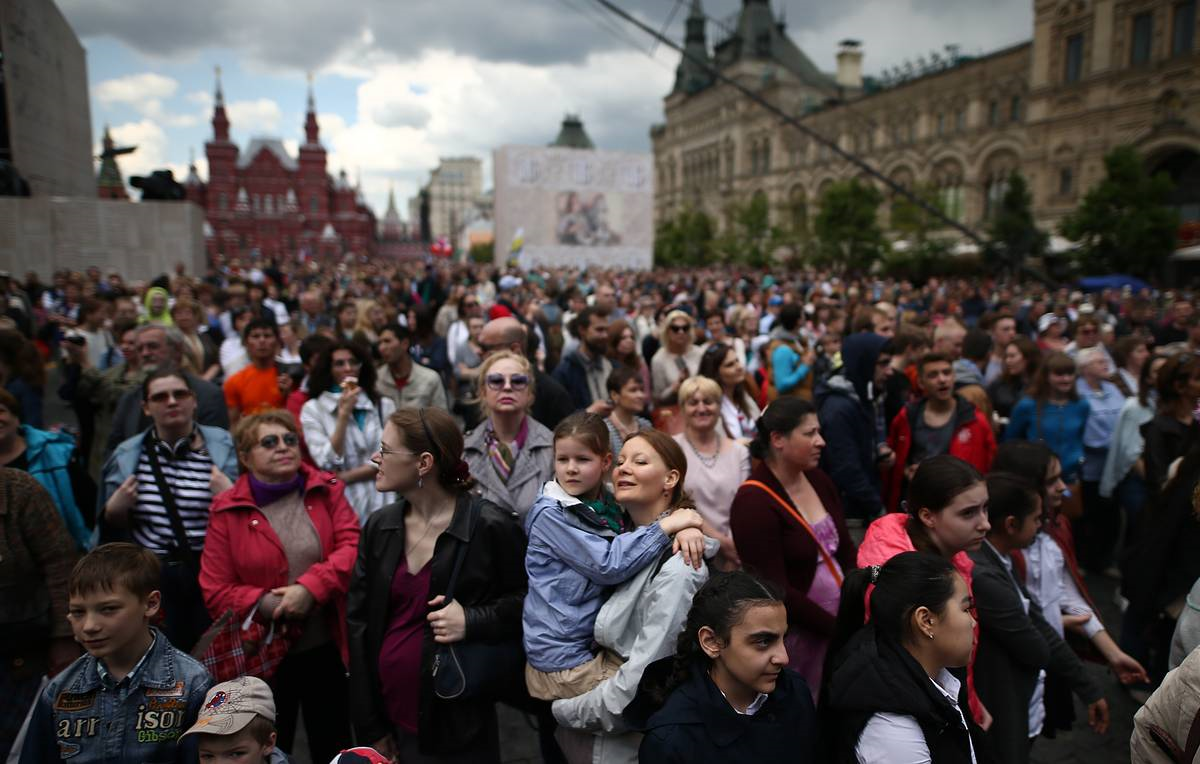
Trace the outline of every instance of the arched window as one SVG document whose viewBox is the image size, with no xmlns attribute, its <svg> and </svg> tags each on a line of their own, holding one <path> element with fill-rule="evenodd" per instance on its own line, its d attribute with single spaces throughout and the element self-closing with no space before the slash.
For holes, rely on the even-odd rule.
<svg viewBox="0 0 1200 764">
<path fill-rule="evenodd" d="M 983 197 L 984 203 L 983 216 L 985 220 L 991 220 L 1001 208 L 1004 197 L 1009 188 L 1010 177 L 1017 168 L 1018 164 L 1016 155 L 1009 151 L 1001 151 L 990 156 L 984 165 L 983 180 Z"/>
<path fill-rule="evenodd" d="M 934 184 L 937 189 L 939 203 L 947 216 L 957 221 L 961 221 L 964 211 L 963 167 L 957 160 L 947 159 L 939 163 L 934 172 Z"/>
</svg>

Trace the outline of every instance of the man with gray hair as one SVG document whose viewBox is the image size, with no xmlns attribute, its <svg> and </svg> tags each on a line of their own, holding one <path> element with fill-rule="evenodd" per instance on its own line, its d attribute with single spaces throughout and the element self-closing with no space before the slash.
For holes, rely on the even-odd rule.
<svg viewBox="0 0 1200 764">
<path fill-rule="evenodd" d="M 140 361 L 142 378 L 160 368 L 180 368 L 185 372 L 185 376 L 196 397 L 197 407 L 195 418 L 200 425 L 230 429 L 228 412 L 221 389 L 215 385 L 195 375 L 184 361 L 184 337 L 178 329 L 157 324 L 148 324 L 139 328 L 135 346 Z M 144 414 L 140 389 L 133 389 L 123 395 L 117 406 L 105 450 L 106 457 L 123 441 L 147 429 L 151 420 Z"/>
</svg>

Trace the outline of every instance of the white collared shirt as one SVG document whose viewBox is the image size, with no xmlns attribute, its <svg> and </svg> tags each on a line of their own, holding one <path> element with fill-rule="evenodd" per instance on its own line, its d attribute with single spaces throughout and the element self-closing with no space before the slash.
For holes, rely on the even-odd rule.
<svg viewBox="0 0 1200 764">
<path fill-rule="evenodd" d="M 756 697 L 747 707 L 744 711 L 738 710 L 736 706 L 730 703 L 731 708 L 740 715 L 749 716 L 754 716 L 760 710 L 767 700 L 769 696 L 764 693 L 758 693 Z M 728 703 L 728 699 L 724 692 L 718 688 Z"/>
<path fill-rule="evenodd" d="M 892 713 L 877 713 L 872 715 L 860 736 L 855 751 L 858 764 L 930 764 L 932 758 L 923 733 L 914 716 Z M 964 729 L 969 729 L 962 711 L 958 704 L 960 682 L 943 668 L 936 678 L 930 680 L 941 694 L 947 698 L 957 711 Z M 972 741 L 970 741 L 972 763 L 977 762 Z"/>
</svg>

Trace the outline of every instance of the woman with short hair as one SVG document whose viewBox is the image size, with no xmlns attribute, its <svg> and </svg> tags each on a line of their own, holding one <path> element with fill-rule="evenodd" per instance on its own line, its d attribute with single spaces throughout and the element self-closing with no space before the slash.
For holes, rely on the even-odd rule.
<svg viewBox="0 0 1200 764">
<path fill-rule="evenodd" d="M 466 436 L 463 458 L 470 467 L 481 495 L 506 511 L 524 516 L 533 506 L 543 485 L 553 477 L 553 436 L 549 430 L 530 415 L 535 393 L 535 375 L 528 358 L 508 351 L 491 354 L 480 366 L 477 381 L 477 395 L 485 420 Z"/>
<path fill-rule="evenodd" d="M 625 439 L 642 430 L 652 428 L 652 423 L 642 416 L 646 406 L 648 390 L 643 384 L 642 375 L 636 367 L 622 365 L 615 368 L 608 378 L 606 386 L 613 409 L 610 415 L 604 420 L 609 432 L 612 454 L 618 454 Z"/>
<path fill-rule="evenodd" d="M 289 640 L 289 649 L 270 681 L 276 704 L 279 748 L 293 750 L 298 714 L 302 710 L 312 761 L 330 761 L 345 745 L 350 733 L 346 703 L 330 701 L 347 697 L 346 597 L 360 533 L 357 515 L 345 496 L 342 482 L 333 475 L 305 465 L 300 459 L 299 430 L 290 412 L 272 408 L 240 419 L 234 430 L 234 442 L 245 471 L 230 489 L 214 497 L 201 563 L 200 585 L 209 614 L 216 619 L 230 609 L 239 623 L 252 613 L 260 622 L 275 624 L 275 636 Z"/>
</svg>

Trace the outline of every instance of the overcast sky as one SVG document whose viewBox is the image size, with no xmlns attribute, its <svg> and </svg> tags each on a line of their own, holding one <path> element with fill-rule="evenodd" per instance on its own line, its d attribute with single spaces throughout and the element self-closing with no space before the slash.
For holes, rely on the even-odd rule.
<svg viewBox="0 0 1200 764">
<path fill-rule="evenodd" d="M 476 155 L 485 161 L 485 183 L 490 186 L 491 149 L 506 144 L 544 145 L 554 139 L 564 112 L 578 112 L 599 148 L 649 151 L 649 126 L 662 120 L 662 98 L 671 86 L 679 55 L 652 40 L 587 0 L 252 0 L 209 0 L 203 3 L 150 0 L 57 0 L 88 52 L 92 120 L 97 146 L 106 123 L 120 144 L 138 144 L 138 152 L 120 159 L 125 176 L 171 166 L 181 180 L 193 150 L 201 177 L 208 178 L 202 146 L 210 137 L 214 65 L 221 66 L 233 137 L 243 148 L 252 136 L 275 135 L 293 150 L 303 135 L 306 72 L 313 71 L 319 122 L 331 172 L 360 173 L 368 200 L 381 216 L 393 184 L 401 215 L 407 218 L 407 201 L 443 156 Z M 790 35 L 822 70 L 834 71 L 837 42 L 850 36 L 863 42 L 865 73 L 870 74 L 955 43 L 967 54 L 983 53 L 1031 38 L 1032 0 L 862 0 L 844 4 L 821 0 L 774 0 L 773 7 L 784 14 Z M 691 0 L 614 0 L 679 41 Z M 736 14 L 742 0 L 706 0 L 704 10 L 718 23 Z M 719 29 L 710 22 L 709 42 Z"/>
</svg>

